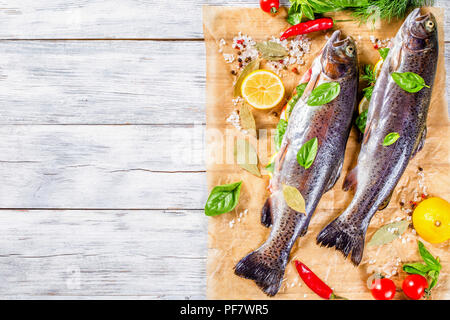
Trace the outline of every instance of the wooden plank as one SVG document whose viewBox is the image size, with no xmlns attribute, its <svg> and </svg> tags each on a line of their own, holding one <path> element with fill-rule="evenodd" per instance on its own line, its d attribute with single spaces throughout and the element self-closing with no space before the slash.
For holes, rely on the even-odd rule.
<svg viewBox="0 0 450 320">
<path fill-rule="evenodd" d="M 120 210 L 108 211 L 18 211 L 0 210 L 0 235 L 2 243 L 0 250 L 0 299 L 11 298 L 74 298 L 99 297 L 132 298 L 138 296 L 142 298 L 177 299 L 195 298 L 200 299 L 205 297 L 206 275 L 206 248 L 207 220 L 202 211 L 124 211 Z"/>
<path fill-rule="evenodd" d="M 9 124 L 170 124 L 205 123 L 204 91 L 205 87 L 204 42 L 151 41 L 0 41 L 0 121 L 0 125 Z M 445 60 L 450 67 L 450 46 L 446 45 Z"/>
<path fill-rule="evenodd" d="M 197 127 L 191 126 L 173 128 L 169 126 L 67 126 L 49 125 L 45 126 L 0 126 L 0 182 L 0 208 L 117 208 L 162 209 L 169 208 L 202 209 L 206 198 L 206 175 L 204 170 L 203 149 L 204 126 Z"/>
<path fill-rule="evenodd" d="M 197 39 L 203 38 L 201 12 L 202 4 L 250 7 L 258 7 L 258 1 L 250 0 L 218 0 L 198 1 L 194 0 L 174 1 L 157 0 L 151 1 L 127 0 L 93 0 L 89 1 L 75 0 L 56 0 L 36 1 L 32 0 L 10 1 L 0 1 L 0 19 L 1 23 L 0 34 L 0 39 L 24 39 L 87 38 L 145 38 L 160 39 L 173 38 L 180 39 L 193 38 Z M 446 0 L 437 0 L 436 4 L 447 9 L 450 5 Z M 289 0 L 281 0 L 282 5 L 289 5 Z M 450 23 L 447 18 L 446 25 L 448 31 Z M 445 39 L 450 39 L 449 32 Z"/>
<path fill-rule="evenodd" d="M 203 42 L 108 41 L 0 41 L 0 124 L 46 124 L 53 123 L 76 124 L 166 124 L 205 123 L 204 100 L 205 77 L 204 46 Z"/>
</svg>

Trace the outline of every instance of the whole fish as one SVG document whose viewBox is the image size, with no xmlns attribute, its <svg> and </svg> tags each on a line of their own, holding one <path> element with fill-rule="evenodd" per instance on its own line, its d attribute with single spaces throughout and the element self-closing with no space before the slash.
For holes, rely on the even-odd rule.
<svg viewBox="0 0 450 320">
<path fill-rule="evenodd" d="M 302 96 L 293 108 L 283 140 L 275 161 L 275 166 L 271 186 L 272 193 L 263 207 L 261 221 L 266 226 L 272 225 L 270 236 L 262 246 L 239 261 L 235 267 L 235 273 L 242 277 L 254 280 L 259 287 L 269 296 L 273 296 L 279 291 L 291 249 L 298 237 L 305 234 L 312 215 L 322 195 L 334 185 L 340 174 L 342 167 L 346 144 L 351 126 L 352 115 L 355 107 L 358 83 L 358 66 L 355 42 L 350 37 L 340 40 L 341 32 L 336 30 L 327 42 L 307 73 L 309 80 Z M 340 94 L 332 101 L 321 106 L 308 106 L 307 102 L 312 90 L 323 82 L 338 82 L 340 86 Z M 297 162 L 297 154 L 302 145 L 316 137 L 318 141 L 318 149 L 316 157 L 311 167 L 305 169 Z M 307 212 L 296 212 L 288 206 L 283 195 L 283 184 L 297 188 L 305 200 Z"/>
<path fill-rule="evenodd" d="M 426 120 L 432 91 L 430 87 L 425 87 L 416 93 L 410 93 L 402 89 L 391 77 L 393 72 L 412 72 L 418 74 L 425 80 L 425 84 L 432 87 L 436 71 L 438 56 L 438 39 L 436 21 L 432 14 L 420 15 L 420 9 L 415 9 L 406 19 L 393 41 L 393 45 L 384 63 L 375 85 L 369 107 L 366 128 L 356 167 L 348 175 L 343 185 L 344 190 L 356 189 L 354 197 L 350 204 L 342 214 L 322 230 L 317 237 L 317 242 L 324 246 L 335 247 L 347 257 L 351 253 L 351 261 L 357 266 L 361 261 L 364 247 L 364 239 L 369 224 L 376 211 L 387 207 L 393 191 L 406 168 L 410 159 L 423 147 L 426 135 Z M 388 134 L 395 132 L 400 136 L 396 142 L 388 146 L 383 146 L 383 141 Z"/>
</svg>

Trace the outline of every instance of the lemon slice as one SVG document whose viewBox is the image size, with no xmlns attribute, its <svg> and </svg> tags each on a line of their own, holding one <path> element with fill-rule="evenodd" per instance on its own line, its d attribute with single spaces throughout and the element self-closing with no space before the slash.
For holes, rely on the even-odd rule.
<svg viewBox="0 0 450 320">
<path fill-rule="evenodd" d="M 282 100 L 284 98 L 285 90 L 284 86 L 280 78 L 273 72 L 266 70 L 256 70 L 248 75 L 243 81 L 241 87 L 242 96 L 250 105 L 257 109 L 269 109 L 278 105 Z"/>
<path fill-rule="evenodd" d="M 370 102 L 365 96 L 364 96 L 360 102 L 358 106 L 358 110 L 359 114 L 360 114 L 365 111 L 368 110 Z"/>
<path fill-rule="evenodd" d="M 381 71 L 384 60 L 382 58 L 378 60 L 374 67 L 373 72 L 374 70 L 375 79 L 378 78 L 379 75 Z"/>
</svg>

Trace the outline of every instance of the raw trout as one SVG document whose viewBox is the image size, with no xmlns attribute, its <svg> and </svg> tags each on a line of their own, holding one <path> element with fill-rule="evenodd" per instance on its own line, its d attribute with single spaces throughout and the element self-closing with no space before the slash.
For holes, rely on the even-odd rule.
<svg viewBox="0 0 450 320">
<path fill-rule="evenodd" d="M 352 38 L 340 39 L 341 32 L 336 30 L 327 42 L 307 73 L 309 80 L 303 95 L 293 108 L 275 165 L 271 186 L 271 195 L 267 200 L 262 210 L 261 222 L 266 226 L 272 226 L 270 236 L 262 246 L 242 259 L 235 267 L 235 273 L 242 277 L 253 280 L 267 295 L 272 296 L 279 291 L 291 249 L 298 237 L 305 234 L 312 215 L 322 195 L 334 185 L 341 172 L 346 144 L 351 126 L 352 115 L 355 107 L 358 83 L 358 68 L 356 46 Z M 338 82 L 340 86 L 340 93 L 332 102 L 319 106 L 308 106 L 307 102 L 312 90 L 323 82 Z M 306 170 L 297 162 L 297 154 L 302 145 L 316 136 L 318 140 L 318 150 L 314 163 Z M 297 188 L 305 200 L 307 212 L 298 212 L 288 207 L 282 192 L 283 184 Z"/>
<path fill-rule="evenodd" d="M 425 87 L 416 93 L 409 93 L 396 84 L 391 76 L 392 72 L 413 72 L 421 76 L 425 81 L 426 85 L 432 87 L 436 71 L 438 56 L 438 39 L 436 22 L 433 14 L 420 15 L 420 9 L 415 9 L 406 19 L 393 41 L 393 45 L 384 63 L 375 85 L 369 108 L 366 128 L 356 167 L 348 175 L 343 185 L 344 190 L 356 189 L 354 197 L 350 204 L 343 213 L 320 232 L 316 241 L 323 246 L 334 247 L 342 252 L 346 258 L 351 252 L 351 260 L 356 266 L 361 262 L 364 246 L 364 239 L 369 223 L 377 210 L 385 208 L 388 204 L 393 191 L 406 168 L 410 159 L 423 147 L 426 135 L 426 119 L 431 96 L 431 88 Z M 394 144 L 387 146 L 382 146 L 386 135 L 396 131 L 400 136 Z"/>
</svg>

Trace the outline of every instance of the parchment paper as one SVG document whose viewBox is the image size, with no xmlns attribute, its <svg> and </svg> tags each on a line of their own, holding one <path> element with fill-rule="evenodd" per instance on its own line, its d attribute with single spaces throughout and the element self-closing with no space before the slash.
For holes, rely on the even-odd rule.
<svg viewBox="0 0 450 320">
<path fill-rule="evenodd" d="M 234 164 L 222 164 L 221 158 L 225 156 L 225 149 L 231 147 L 234 136 L 243 136 L 240 132 L 227 122 L 226 118 L 237 108 L 232 102 L 234 77 L 230 73 L 233 67 L 225 62 L 219 50 L 219 40 L 224 39 L 227 43 L 223 50 L 233 53 L 231 47 L 232 39 L 240 32 L 252 36 L 255 41 L 267 40 L 273 35 L 277 37 L 288 27 L 285 8 L 274 18 L 258 9 L 205 6 L 203 10 L 204 33 L 206 42 L 207 75 L 206 79 L 207 103 L 207 176 L 209 192 L 214 186 L 242 180 L 243 184 L 239 205 L 231 212 L 209 219 L 209 235 L 207 273 L 207 298 L 212 299 L 263 299 L 268 298 L 253 282 L 234 275 L 233 269 L 236 263 L 249 252 L 259 247 L 268 237 L 270 230 L 260 224 L 261 209 L 265 200 L 269 195 L 267 188 L 270 177 L 257 178 Z M 403 237 L 383 246 L 366 248 L 363 260 L 359 267 L 355 267 L 333 248 L 322 248 L 316 245 L 315 237 L 322 228 L 343 211 L 352 199 L 353 193 L 341 191 L 343 180 L 348 171 L 355 166 L 358 153 L 357 130 L 353 128 L 348 142 L 342 174 L 335 187 L 323 196 L 312 219 L 307 235 L 298 239 L 292 251 L 281 290 L 273 299 L 315 299 L 319 298 L 301 281 L 291 261 L 296 257 L 307 265 L 339 294 L 350 299 L 372 299 L 366 284 L 369 275 L 376 271 L 388 272 L 397 271 L 391 278 L 401 287 L 401 281 L 406 276 L 401 269 L 402 262 L 420 261 L 416 242 L 418 238 L 409 228 Z M 449 179 L 450 159 L 449 128 L 445 90 L 443 9 L 430 8 L 438 22 L 440 52 L 438 66 L 428 118 L 428 133 L 424 149 L 410 163 L 395 191 L 389 206 L 376 214 L 371 223 L 366 238 L 366 244 L 376 229 L 398 217 L 404 219 L 407 215 L 399 203 L 404 199 L 407 203 L 414 199 L 414 193 L 427 192 L 431 195 L 450 200 L 450 188 Z M 379 39 L 393 38 L 403 21 L 394 21 L 390 23 L 383 23 L 372 31 L 368 26 L 350 22 L 337 23 L 334 29 L 339 28 L 344 34 L 353 36 L 356 42 L 360 64 L 375 63 L 380 56 L 369 39 L 370 34 Z M 438 285 L 433 289 L 433 299 L 450 299 L 450 288 L 448 282 L 449 245 L 449 241 L 441 244 L 424 243 L 434 255 L 440 257 L 443 267 Z M 288 96 L 325 42 L 325 37 L 331 31 L 311 34 L 311 53 L 305 56 L 305 64 L 299 67 L 299 76 L 289 71 L 282 77 Z M 262 112 L 253 110 L 257 128 L 275 128 L 278 121 L 277 110 Z M 337 19 L 352 19 L 347 13 L 337 13 L 331 16 Z M 268 164 L 268 158 L 258 149 L 262 166 Z M 406 299 L 402 292 L 398 292 L 395 298 Z M 259 137 L 261 142 L 272 137 Z"/>
</svg>

